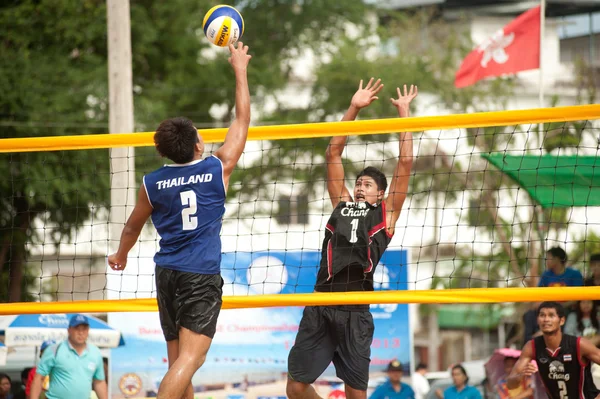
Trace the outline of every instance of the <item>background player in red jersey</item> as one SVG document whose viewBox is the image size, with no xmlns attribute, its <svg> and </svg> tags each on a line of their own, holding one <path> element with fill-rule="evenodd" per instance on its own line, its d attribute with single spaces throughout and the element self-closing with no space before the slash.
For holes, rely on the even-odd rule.
<svg viewBox="0 0 600 399">
<path fill-rule="evenodd" d="M 539 372 L 549 399 L 593 399 L 599 397 L 600 393 L 593 383 L 590 368 L 590 362 L 600 364 L 600 350 L 586 339 L 562 333 L 561 328 L 565 322 L 565 311 L 562 305 L 556 302 L 543 302 L 538 309 L 538 322 L 542 335 L 531 340 L 526 343 L 518 360 L 508 378 L 507 385 L 509 390 L 518 389 L 523 378 Z M 536 360 L 537 367 L 531 361 Z"/>
</svg>

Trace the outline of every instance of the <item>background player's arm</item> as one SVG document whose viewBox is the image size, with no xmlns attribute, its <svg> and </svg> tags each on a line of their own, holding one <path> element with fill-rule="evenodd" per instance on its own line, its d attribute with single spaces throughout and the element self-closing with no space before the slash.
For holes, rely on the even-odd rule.
<svg viewBox="0 0 600 399">
<path fill-rule="evenodd" d="M 246 143 L 250 121 L 250 97 L 247 76 L 247 67 L 252 55 L 248 54 L 248 46 L 244 46 L 242 42 L 238 42 L 237 49 L 231 43 L 229 47 L 231 54 L 229 61 L 234 69 L 236 82 L 236 92 L 235 96 L 236 104 L 236 114 L 235 119 L 228 130 L 225 139 L 224 144 L 213 154 L 222 161 L 224 170 L 223 174 L 224 182 L 226 189 L 228 186 L 229 178 L 243 151 Z"/>
<path fill-rule="evenodd" d="M 530 376 L 537 372 L 537 368 L 532 364 L 533 356 L 533 341 L 528 341 L 525 345 L 517 362 L 514 366 L 507 380 L 507 388 L 511 390 L 518 388 L 522 381 L 525 376 Z"/>
<path fill-rule="evenodd" d="M 581 356 L 586 359 L 596 364 L 600 365 L 600 349 L 596 347 L 593 343 L 588 340 L 584 338 L 580 338 L 580 348 Z"/>
<path fill-rule="evenodd" d="M 395 231 L 395 225 L 400 215 L 403 204 L 407 196 L 408 188 L 413 161 L 413 143 L 412 132 L 402 132 L 399 138 L 399 159 L 392 179 L 388 196 L 385 200 L 387 214 L 386 218 L 388 232 L 393 235 Z M 410 116 L 410 102 L 417 96 L 418 92 L 417 86 L 410 85 L 410 91 L 405 84 L 403 94 L 397 87 L 398 99 L 391 99 L 392 104 L 396 107 L 401 118 Z"/>
<path fill-rule="evenodd" d="M 144 185 L 142 184 L 138 193 L 138 197 L 137 202 L 122 232 L 118 251 L 108 257 L 109 266 L 114 270 L 121 271 L 125 269 L 127 262 L 128 253 L 135 244 L 146 222 L 151 215 L 153 209 L 149 201 Z"/>
<path fill-rule="evenodd" d="M 326 152 L 327 172 L 327 184 L 329 195 L 334 209 L 340 201 L 352 201 L 352 197 L 344 182 L 345 178 L 342 160 L 342 156 L 347 140 L 347 136 L 336 136 L 331 139 Z M 372 77 L 365 88 L 363 90 L 363 80 L 360 81 L 359 88 L 352 98 L 350 106 L 344 115 L 341 121 L 354 121 L 361 109 L 370 105 L 373 101 L 379 98 L 375 95 L 384 87 L 379 78 L 374 84 Z"/>
</svg>

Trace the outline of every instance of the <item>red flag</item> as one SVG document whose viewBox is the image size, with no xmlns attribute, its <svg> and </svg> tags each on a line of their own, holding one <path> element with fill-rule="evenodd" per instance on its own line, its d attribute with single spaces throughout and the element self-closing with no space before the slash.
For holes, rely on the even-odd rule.
<svg viewBox="0 0 600 399">
<path fill-rule="evenodd" d="M 497 76 L 514 73 L 521 71 L 539 68 L 540 48 L 540 5 L 522 14 L 492 36 L 487 39 L 467 56 L 456 74 L 455 85 L 458 88 L 469 86 L 486 77 Z"/>
</svg>

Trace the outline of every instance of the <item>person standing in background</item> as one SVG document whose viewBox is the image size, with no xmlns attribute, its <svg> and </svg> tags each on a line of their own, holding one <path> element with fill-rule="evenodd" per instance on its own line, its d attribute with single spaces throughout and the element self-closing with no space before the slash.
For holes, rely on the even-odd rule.
<svg viewBox="0 0 600 399">
<path fill-rule="evenodd" d="M 42 389 L 43 378 L 50 375 L 50 384 L 46 395 L 46 399 L 89 399 L 93 388 L 99 399 L 107 399 L 108 395 L 103 366 L 102 356 L 97 346 L 87 342 L 89 331 L 89 322 L 86 316 L 79 314 L 72 317 L 69 323 L 67 339 L 51 346 L 46 349 L 38 366 L 32 385 L 30 399 L 39 399 Z"/>
<path fill-rule="evenodd" d="M 7 374 L 1 373 L 0 374 L 0 399 L 13 399 L 13 396 L 11 392 L 12 382 L 10 378 Z"/>
<path fill-rule="evenodd" d="M 375 390 L 369 398 L 370 399 L 415 399 L 415 393 L 409 385 L 401 382 L 403 374 L 403 369 L 402 365 L 399 361 L 395 360 L 388 365 L 386 370 L 388 375 L 388 380 L 378 387 Z"/>
<path fill-rule="evenodd" d="M 424 399 L 430 390 L 430 385 L 425 375 L 428 369 L 427 365 L 423 363 L 419 363 L 417 366 L 415 371 L 412 375 L 412 387 L 415 393 L 415 399 Z"/>
</svg>

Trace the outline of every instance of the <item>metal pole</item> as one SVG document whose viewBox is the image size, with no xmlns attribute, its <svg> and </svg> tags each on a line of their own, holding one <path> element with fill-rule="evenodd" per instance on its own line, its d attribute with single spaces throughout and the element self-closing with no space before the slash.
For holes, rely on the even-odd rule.
<svg viewBox="0 0 600 399">
<path fill-rule="evenodd" d="M 595 47 L 594 34 L 593 17 L 593 13 L 590 12 L 589 15 L 589 62 L 592 84 L 594 88 L 595 86 Z M 595 101 L 595 99 L 592 100 Z"/>
<path fill-rule="evenodd" d="M 540 45 L 539 80 L 539 99 L 540 107 L 544 107 L 544 47 L 545 25 L 545 20 L 546 0 L 541 0 L 540 3 L 541 8 L 540 13 Z"/>
<path fill-rule="evenodd" d="M 132 62 L 130 16 L 130 0 L 107 0 L 108 61 L 109 101 L 109 125 L 110 133 L 129 133 L 134 132 L 132 76 Z M 124 225 L 128 216 L 133 208 L 136 196 L 135 179 L 134 148 L 115 148 L 110 150 L 111 194 L 109 238 L 109 251 L 115 251 Z"/>
<path fill-rule="evenodd" d="M 593 15 L 590 11 L 589 16 L 589 49 L 590 65 L 594 65 L 593 64 L 595 60 L 594 47 L 594 42 L 593 21 Z"/>
</svg>

